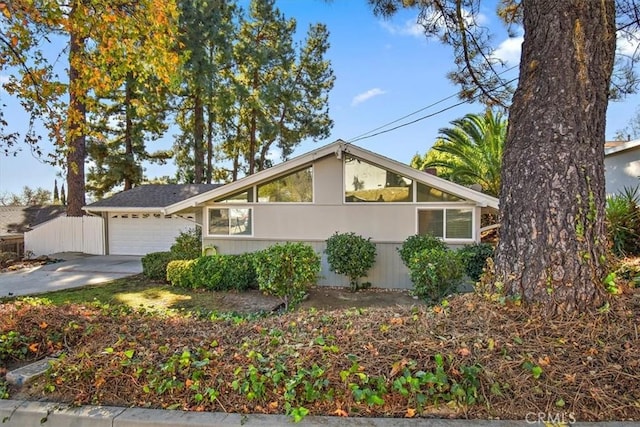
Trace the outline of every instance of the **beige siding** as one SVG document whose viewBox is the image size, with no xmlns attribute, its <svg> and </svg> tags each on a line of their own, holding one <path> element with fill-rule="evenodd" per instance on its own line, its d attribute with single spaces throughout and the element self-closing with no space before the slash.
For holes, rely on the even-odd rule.
<svg viewBox="0 0 640 427">
<path fill-rule="evenodd" d="M 321 205 L 336 205 L 343 203 L 343 185 L 342 181 L 343 173 L 343 168 L 342 161 L 333 156 L 328 156 L 319 160 L 314 163 L 314 203 Z"/>
<path fill-rule="evenodd" d="M 370 270 L 368 277 L 361 280 L 371 282 L 373 287 L 388 289 L 410 289 L 412 285 L 410 280 L 408 271 L 402 263 L 396 249 L 401 243 L 383 243 L 377 242 L 376 247 L 377 253 L 375 266 Z M 204 246 L 215 246 L 220 254 L 236 254 L 257 251 L 282 242 L 275 240 L 250 240 L 228 239 L 205 239 Z M 346 277 L 330 272 L 324 250 L 326 246 L 324 241 L 307 241 L 322 257 L 322 266 L 321 275 L 318 284 L 324 286 L 348 286 L 349 282 Z"/>
</svg>

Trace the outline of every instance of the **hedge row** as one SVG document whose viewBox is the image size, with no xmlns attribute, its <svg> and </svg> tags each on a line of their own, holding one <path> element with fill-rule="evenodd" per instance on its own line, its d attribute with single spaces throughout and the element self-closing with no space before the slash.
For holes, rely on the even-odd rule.
<svg viewBox="0 0 640 427">
<path fill-rule="evenodd" d="M 259 289 L 265 293 L 282 298 L 286 310 L 290 304 L 299 302 L 304 296 L 310 286 L 316 283 L 321 268 L 320 257 L 311 246 L 301 243 L 287 243 L 282 245 L 275 245 L 258 252 L 236 255 L 220 255 L 206 256 L 191 260 L 175 260 L 168 263 L 165 277 L 172 285 L 187 288 L 201 288 L 216 291 Z"/>
</svg>

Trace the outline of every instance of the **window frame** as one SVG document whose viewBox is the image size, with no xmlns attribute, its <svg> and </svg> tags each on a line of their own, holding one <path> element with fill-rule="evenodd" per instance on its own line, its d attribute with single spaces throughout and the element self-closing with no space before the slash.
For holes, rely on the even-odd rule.
<svg viewBox="0 0 640 427">
<path fill-rule="evenodd" d="M 417 180 L 414 178 L 403 174 L 397 171 L 367 159 L 351 154 L 343 154 L 342 169 L 342 203 L 347 206 L 352 205 L 405 205 L 414 204 L 416 199 Z M 411 200 L 407 201 L 396 201 L 398 202 L 390 201 L 355 201 L 351 202 L 347 201 L 347 176 L 347 156 L 365 163 L 369 165 L 383 170 L 387 173 L 391 172 L 402 178 L 411 180 L 411 185 L 409 186 L 411 195 Z"/>
<path fill-rule="evenodd" d="M 249 202 L 251 203 L 267 205 L 280 204 L 302 204 L 307 205 L 315 203 L 315 198 L 316 194 L 315 187 L 315 168 L 313 163 L 311 163 L 299 168 L 292 170 L 280 175 L 273 177 L 266 181 L 257 183 L 252 186 L 254 190 L 254 202 Z M 291 202 L 283 201 L 260 201 L 259 191 L 261 186 L 267 185 L 273 182 L 287 177 L 294 174 L 304 171 L 310 169 L 311 171 L 311 201 L 289 201 Z"/>
<path fill-rule="evenodd" d="M 475 235 L 476 237 L 476 210 L 475 206 L 448 204 L 449 205 L 441 204 L 437 206 L 425 206 L 423 205 L 416 208 L 416 216 L 415 214 L 416 221 L 415 226 L 416 234 L 419 234 L 420 226 L 420 211 L 437 210 L 443 212 L 443 236 L 435 236 L 447 243 L 458 244 L 456 243 L 465 244 L 476 242 Z M 455 210 L 470 211 L 471 215 L 471 236 L 468 238 L 446 238 L 447 230 L 447 210 Z"/>
<path fill-rule="evenodd" d="M 248 206 L 245 204 L 241 204 L 236 206 L 227 204 L 226 203 L 221 205 L 209 206 L 206 207 L 206 220 L 205 237 L 216 238 L 252 238 L 254 235 L 254 210 L 252 206 Z M 250 211 L 249 217 L 250 216 L 251 229 L 249 234 L 213 234 L 210 232 L 210 228 L 211 210 L 230 210 L 232 209 L 242 209 Z M 228 224 L 229 230 L 230 232 L 230 224 Z"/>
</svg>

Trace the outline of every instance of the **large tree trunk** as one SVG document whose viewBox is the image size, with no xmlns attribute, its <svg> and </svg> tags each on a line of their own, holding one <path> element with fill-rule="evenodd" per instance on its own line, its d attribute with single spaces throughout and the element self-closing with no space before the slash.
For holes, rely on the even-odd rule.
<svg viewBox="0 0 640 427">
<path fill-rule="evenodd" d="M 600 302 L 602 294 L 601 282 L 605 271 L 606 243 L 604 216 L 605 197 L 604 186 L 604 145 L 607 98 L 615 51 L 615 13 L 613 0 L 524 0 L 524 37 L 519 82 L 510 111 L 508 134 L 504 154 L 501 196 L 501 233 L 495 263 L 496 281 L 503 284 L 507 295 L 518 295 L 526 302 L 543 304 L 550 313 L 587 309 Z"/>
<path fill-rule="evenodd" d="M 84 165 L 86 154 L 85 125 L 86 119 L 86 107 L 85 103 L 86 91 L 79 82 L 80 78 L 78 67 L 80 63 L 85 42 L 84 38 L 71 31 L 70 38 L 69 65 L 69 98 L 67 140 L 68 138 L 67 157 L 67 187 L 68 191 L 67 204 L 67 216 L 83 216 L 82 208 L 85 204 L 85 172 Z"/>
<path fill-rule="evenodd" d="M 194 183 L 199 184 L 203 182 L 204 174 L 204 152 L 203 148 L 204 138 L 204 108 L 202 96 L 199 90 L 196 90 L 194 102 Z"/>
<path fill-rule="evenodd" d="M 134 181 L 133 173 L 135 166 L 135 162 L 133 150 L 133 126 L 132 119 L 133 77 L 131 72 L 128 72 L 125 84 L 125 132 L 124 137 L 125 141 L 125 156 L 127 163 L 127 168 L 125 169 L 124 182 L 124 190 L 129 190 L 133 188 L 133 179 Z"/>
</svg>

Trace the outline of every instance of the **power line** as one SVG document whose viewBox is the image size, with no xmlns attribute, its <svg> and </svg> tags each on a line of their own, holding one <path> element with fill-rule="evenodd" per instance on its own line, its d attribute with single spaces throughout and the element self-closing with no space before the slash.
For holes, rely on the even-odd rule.
<svg viewBox="0 0 640 427">
<path fill-rule="evenodd" d="M 452 98 L 459 96 L 462 91 L 458 92 L 446 97 L 406 115 L 357 136 L 349 139 L 348 143 L 354 142 L 372 137 L 392 131 L 415 123 L 430 117 L 432 117 L 443 112 L 469 102 L 469 100 L 463 101 L 440 110 L 434 113 L 424 116 L 412 121 L 387 130 L 369 135 L 370 134 L 421 112 L 444 102 Z M 505 86 L 517 80 L 515 77 L 514 79 L 502 84 L 491 90 L 492 91 Z M 520 66 L 516 65 L 498 74 L 499 75 L 506 73 Z M 474 100 L 481 95 L 476 95 L 470 99 Z"/>
</svg>

